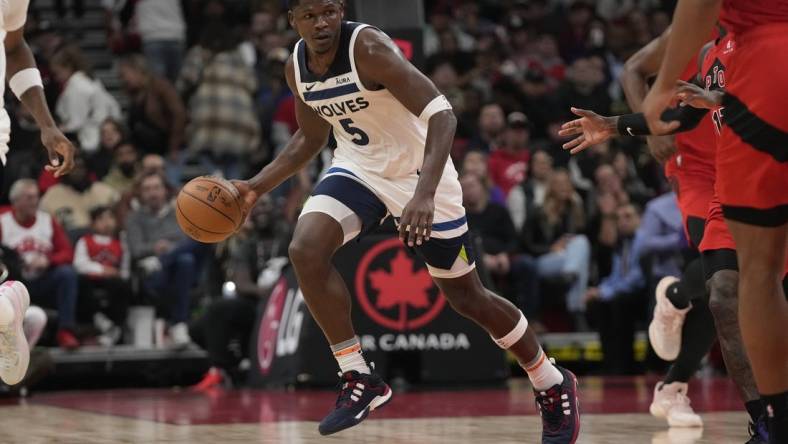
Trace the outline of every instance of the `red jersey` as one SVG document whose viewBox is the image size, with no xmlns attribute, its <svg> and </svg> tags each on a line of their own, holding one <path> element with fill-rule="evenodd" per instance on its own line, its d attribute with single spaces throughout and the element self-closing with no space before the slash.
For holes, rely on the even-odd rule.
<svg viewBox="0 0 788 444">
<path fill-rule="evenodd" d="M 703 86 L 708 90 L 724 90 L 726 86 L 726 67 L 736 48 L 736 46 L 733 33 L 728 33 L 717 42 L 705 55 L 701 69 Z M 718 136 L 721 134 L 723 122 L 723 108 L 721 107 L 711 112 L 712 120 Z"/>
<path fill-rule="evenodd" d="M 701 121 L 697 127 L 692 130 L 676 134 L 675 139 L 677 152 L 665 165 L 665 177 L 673 177 L 680 172 L 714 177 L 715 173 L 715 155 L 716 147 L 715 132 L 711 117 L 707 115 Z M 698 69 L 698 58 L 694 57 L 686 67 L 681 77 L 685 81 L 691 82 L 697 77 Z"/>
<path fill-rule="evenodd" d="M 788 22 L 788 0 L 724 0 L 722 9 L 720 15 L 720 20 L 727 29 L 734 33 L 740 33 L 756 26 L 782 22 Z"/>
<path fill-rule="evenodd" d="M 121 242 L 117 239 L 113 239 L 108 243 L 98 242 L 93 234 L 88 234 L 83 237 L 87 248 L 87 252 L 90 259 L 104 266 L 120 268 L 123 257 L 123 250 Z"/>
<path fill-rule="evenodd" d="M 530 151 L 526 150 L 518 150 L 514 152 L 499 149 L 492 152 L 488 161 L 488 168 L 490 177 L 493 183 L 503 191 L 504 195 L 508 195 L 511 189 L 525 180 L 530 156 Z"/>
</svg>

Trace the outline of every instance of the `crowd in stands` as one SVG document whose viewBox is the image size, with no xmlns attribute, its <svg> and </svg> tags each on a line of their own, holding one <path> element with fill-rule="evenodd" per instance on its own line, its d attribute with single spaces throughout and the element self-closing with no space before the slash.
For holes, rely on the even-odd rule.
<svg viewBox="0 0 788 444">
<path fill-rule="evenodd" d="M 61 26 L 40 17 L 33 0 L 26 33 L 45 79 L 47 95 L 61 127 L 80 149 L 74 173 L 58 180 L 43 170 L 44 156 L 30 117 L 14 100 L 6 100 L 14 122 L 8 165 L 0 199 L 11 206 L 0 218 L 0 238 L 9 259 L 15 250 L 20 258 L 19 277 L 30 284 L 33 302 L 57 311 L 55 342 L 70 349 L 90 340 L 78 325 L 89 324 L 102 344 L 116 343 L 129 304 L 151 303 L 168 323 L 170 341 L 179 346 L 194 340 L 219 354 L 216 366 L 231 367 L 238 361 L 221 350 L 229 337 L 242 337 L 252 324 L 244 318 L 267 293 L 286 260 L 287 241 L 300 207 L 331 156 L 329 147 L 307 170 L 264 198 L 239 236 L 216 248 L 197 244 L 185 237 L 174 220 L 172 198 L 183 182 L 200 174 L 219 173 L 229 178 L 247 178 L 273 157 L 295 131 L 294 100 L 284 80 L 284 66 L 297 37 L 287 23 L 284 2 L 277 0 L 102 0 L 107 46 L 113 53 L 113 71 L 123 88 L 110 92 L 92 70 L 92 62 L 80 47 L 79 22 L 85 14 L 83 2 L 58 2 Z M 668 27 L 674 2 L 655 0 L 436 0 L 427 2 L 423 70 L 451 101 L 460 123 L 451 156 L 460 172 L 470 228 L 481 241 L 479 260 L 488 283 L 517 303 L 540 330 L 600 330 L 609 350 L 619 347 L 622 332 L 635 329 L 635 311 L 646 317 L 651 276 L 676 273 L 685 242 L 674 200 L 659 166 L 639 139 L 620 139 L 573 156 L 562 150 L 558 127 L 570 117 L 570 105 L 606 114 L 627 112 L 618 78 L 629 56 Z M 221 282 L 234 281 L 235 300 L 223 300 Z M 206 325 L 230 325 L 222 338 L 205 333 Z M 615 368 L 625 371 L 624 357 L 615 357 Z"/>
</svg>

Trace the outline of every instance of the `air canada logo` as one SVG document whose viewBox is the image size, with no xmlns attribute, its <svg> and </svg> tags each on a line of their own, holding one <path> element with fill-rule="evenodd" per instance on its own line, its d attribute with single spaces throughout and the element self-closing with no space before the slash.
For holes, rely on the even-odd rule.
<svg viewBox="0 0 788 444">
<path fill-rule="evenodd" d="M 356 293 L 361 307 L 370 318 L 380 325 L 390 329 L 401 331 L 417 329 L 428 324 L 440 314 L 445 306 L 446 300 L 434 284 L 425 266 L 416 264 L 406 252 L 405 248 L 399 239 L 395 238 L 377 243 L 362 258 L 356 273 L 355 282 Z"/>
</svg>

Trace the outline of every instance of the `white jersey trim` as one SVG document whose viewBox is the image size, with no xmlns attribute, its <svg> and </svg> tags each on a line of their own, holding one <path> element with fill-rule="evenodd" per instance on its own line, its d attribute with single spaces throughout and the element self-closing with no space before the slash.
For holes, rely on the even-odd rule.
<svg viewBox="0 0 788 444">
<path fill-rule="evenodd" d="M 293 61 L 293 65 L 295 78 L 296 87 L 299 99 L 304 102 L 303 90 L 300 68 L 298 53 L 298 49 L 303 39 L 301 39 L 296 42 L 291 56 Z"/>
<path fill-rule="evenodd" d="M 355 46 L 356 40 L 360 31 L 367 28 L 369 28 L 372 26 L 365 24 L 360 24 L 353 32 L 349 44 L 349 58 L 351 67 L 351 71 L 361 92 L 374 92 L 366 88 L 361 79 L 356 65 L 355 58 Z"/>
</svg>

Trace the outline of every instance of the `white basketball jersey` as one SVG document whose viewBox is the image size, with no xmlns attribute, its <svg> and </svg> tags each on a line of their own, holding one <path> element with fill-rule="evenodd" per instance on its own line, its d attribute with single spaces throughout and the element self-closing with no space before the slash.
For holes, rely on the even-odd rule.
<svg viewBox="0 0 788 444">
<path fill-rule="evenodd" d="M 2 237 L 2 243 L 8 247 L 14 249 L 21 257 L 25 263 L 29 263 L 33 257 L 41 255 L 48 255 L 53 250 L 53 238 L 54 234 L 52 217 L 48 214 L 42 211 L 37 212 L 36 219 L 33 225 L 29 227 L 25 227 L 19 224 L 15 219 L 11 211 L 8 211 L 0 215 L 0 229 Z"/>
<path fill-rule="evenodd" d="M 0 74 L 3 80 L 0 83 L 0 161 L 4 166 L 6 162 L 6 155 L 8 151 L 8 144 L 10 137 L 11 124 L 10 119 L 4 107 L 3 97 L 5 91 L 6 65 L 6 56 L 4 44 L 6 35 L 10 31 L 14 31 L 19 29 L 25 24 L 29 0 L 0 0 Z"/>
<path fill-rule="evenodd" d="M 342 22 L 340 45 L 333 62 L 326 74 L 319 77 L 308 71 L 307 56 L 306 43 L 302 40 L 295 45 L 293 60 L 299 97 L 318 114 L 332 125 L 337 147 L 335 154 L 336 161 L 353 163 L 368 172 L 385 177 L 401 177 L 416 173 L 422 167 L 428 125 L 409 111 L 386 88 L 374 91 L 366 89 L 359 77 L 354 57 L 354 45 L 359 32 L 370 25 L 352 22 Z"/>
</svg>

